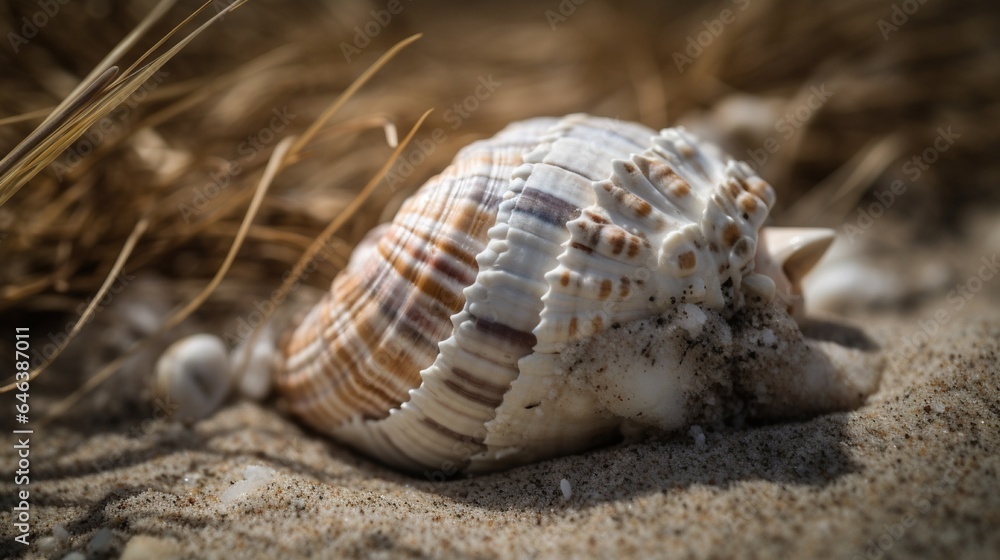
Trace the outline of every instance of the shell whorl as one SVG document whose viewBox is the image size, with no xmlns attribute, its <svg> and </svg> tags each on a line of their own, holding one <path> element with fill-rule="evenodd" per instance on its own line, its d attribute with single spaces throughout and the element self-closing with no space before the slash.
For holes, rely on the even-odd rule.
<svg viewBox="0 0 1000 560">
<path fill-rule="evenodd" d="M 336 278 L 329 293 L 306 316 L 284 348 L 285 361 L 278 379 L 279 386 L 296 397 L 290 400 L 295 412 L 318 426 L 336 426 L 356 415 L 366 419 L 381 419 L 407 399 L 408 390 L 420 384 L 419 372 L 433 362 L 439 341 L 451 334 L 451 318 L 464 304 L 463 290 L 475 280 L 475 258 L 484 248 L 488 229 L 494 222 L 498 203 L 513 168 L 520 163 L 527 136 L 512 136 L 488 145 L 474 144 L 462 150 L 452 165 L 404 203 L 392 223 L 382 228 L 380 237 L 369 236 L 356 250 L 347 268 Z"/>
<path fill-rule="evenodd" d="M 559 354 L 569 344 L 595 335 L 615 323 L 657 316 L 672 306 L 693 302 L 708 308 L 742 304 L 741 287 L 768 283 L 753 271 L 758 232 L 775 200 L 773 190 L 747 167 L 678 128 L 655 132 L 638 124 L 573 114 L 561 119 L 537 119 L 513 124 L 494 137 L 462 149 L 451 166 L 412 196 L 376 239 L 363 243 L 324 299 L 307 316 L 285 343 L 277 385 L 286 395 L 294 412 L 314 427 L 394 465 L 413 471 L 479 470 L 580 449 L 621 423 L 602 415 L 583 420 L 586 403 L 568 401 L 535 409 L 533 393 L 550 389 Z M 549 413 L 548 425 L 531 424 L 543 412 Z"/>
</svg>

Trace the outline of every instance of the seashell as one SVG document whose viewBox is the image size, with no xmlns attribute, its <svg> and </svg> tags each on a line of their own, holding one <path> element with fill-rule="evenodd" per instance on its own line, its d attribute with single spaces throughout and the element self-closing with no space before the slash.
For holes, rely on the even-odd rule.
<svg viewBox="0 0 1000 560">
<path fill-rule="evenodd" d="M 394 218 L 363 241 L 326 296 L 283 339 L 275 383 L 296 415 L 313 427 L 392 466 L 433 476 L 494 470 L 585 449 L 618 437 L 647 430 L 674 430 L 743 413 L 785 416 L 856 406 L 874 387 L 870 378 L 850 377 L 865 367 L 842 368 L 831 362 L 823 345 L 806 342 L 788 312 L 788 295 L 830 242 L 830 233 L 809 231 L 762 237 L 759 232 L 775 202 L 775 191 L 746 165 L 677 127 L 656 132 L 642 125 L 583 115 L 539 119 L 512 124 L 492 138 L 462 148 L 452 164 L 407 200 Z M 836 355 L 857 362 L 853 348 Z"/>
<path fill-rule="evenodd" d="M 216 410 L 228 394 L 230 384 L 229 377 L 229 355 L 222 338 L 209 334 L 196 334 L 181 339 L 170 345 L 156 363 L 156 394 L 166 400 L 167 407 L 173 411 L 173 416 L 181 420 L 197 420 L 208 416 Z"/>
<path fill-rule="evenodd" d="M 229 354 L 229 373 L 231 386 L 243 397 L 256 401 L 263 401 L 268 395 L 271 389 L 272 376 L 271 361 L 276 352 L 272 322 L 265 322 L 259 330 L 259 335 L 255 338 L 248 338 L 236 346 Z"/>
</svg>

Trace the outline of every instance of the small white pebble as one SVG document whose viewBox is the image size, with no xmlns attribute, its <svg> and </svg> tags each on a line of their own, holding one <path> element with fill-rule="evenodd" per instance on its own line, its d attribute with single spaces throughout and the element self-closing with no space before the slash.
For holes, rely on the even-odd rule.
<svg viewBox="0 0 1000 560">
<path fill-rule="evenodd" d="M 252 481 L 269 481 L 277 473 L 274 469 L 266 466 L 256 465 L 250 465 L 244 469 L 244 479 Z"/>
<path fill-rule="evenodd" d="M 777 339 L 773 331 L 769 328 L 765 328 L 761 333 L 761 341 L 765 346 L 770 346 L 776 343 Z"/>
<path fill-rule="evenodd" d="M 706 444 L 706 437 L 702 429 L 699 425 L 692 425 L 689 429 L 689 435 L 694 439 L 695 447 L 704 447 Z"/>
<path fill-rule="evenodd" d="M 136 535 L 130 539 L 123 550 L 119 560 L 127 560 L 172 559 L 181 557 L 177 543 L 172 541 L 146 535 Z"/>
<path fill-rule="evenodd" d="M 60 547 L 59 541 L 55 537 L 50 535 L 38 539 L 36 544 L 38 552 L 47 557 L 52 557 L 57 552 Z"/>
<path fill-rule="evenodd" d="M 568 501 L 572 496 L 572 488 L 570 482 L 566 479 L 560 479 L 560 488 L 563 496 L 564 501 Z"/>
<path fill-rule="evenodd" d="M 390 122 L 386 122 L 383 126 L 386 141 L 390 148 L 394 148 L 398 146 L 398 133 L 394 123 Z"/>
<path fill-rule="evenodd" d="M 234 349 L 229 358 L 232 378 L 231 384 L 237 388 L 241 395 L 252 400 L 261 401 L 270 393 L 273 374 L 272 364 L 279 353 L 276 347 L 276 341 L 269 322 L 257 335 L 246 340 Z M 254 344 L 251 349 L 246 346 L 252 339 Z"/>
<path fill-rule="evenodd" d="M 267 484 L 275 475 L 276 471 L 269 467 L 258 465 L 250 465 L 244 471 L 244 479 L 233 484 L 223 492 L 220 498 L 223 503 L 230 503 L 236 500 L 242 496 L 255 490 Z"/>
<path fill-rule="evenodd" d="M 700 335 L 707 318 L 703 310 L 697 306 L 692 304 L 684 304 L 678 307 L 677 319 L 674 321 L 678 326 L 686 330 L 691 337 L 697 337 Z"/>
<path fill-rule="evenodd" d="M 58 540 L 63 543 L 67 542 L 71 538 L 70 534 L 63 524 L 58 523 L 53 526 L 52 531 L 52 536 Z"/>
<path fill-rule="evenodd" d="M 946 409 L 945 405 L 939 401 L 933 401 L 930 405 L 933 411 L 940 413 L 944 413 Z"/>
<path fill-rule="evenodd" d="M 110 547 L 114 534 L 109 528 L 103 528 L 98 530 L 87 546 L 88 553 L 95 554 L 100 554 L 106 552 Z"/>
</svg>

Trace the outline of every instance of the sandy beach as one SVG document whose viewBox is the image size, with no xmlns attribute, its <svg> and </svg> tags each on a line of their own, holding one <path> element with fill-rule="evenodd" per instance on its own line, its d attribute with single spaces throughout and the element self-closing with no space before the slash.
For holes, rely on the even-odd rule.
<svg viewBox="0 0 1000 560">
<path fill-rule="evenodd" d="M 907 345 L 919 322 L 872 316 L 870 331 L 892 357 L 879 389 L 861 409 L 800 422 L 705 431 L 703 443 L 691 434 L 617 446 L 488 475 L 449 481 L 428 481 L 388 470 L 309 432 L 268 405 L 236 403 L 189 428 L 149 417 L 92 431 L 60 426 L 34 435 L 31 478 L 32 544 L 28 552 L 3 557 L 62 558 L 77 550 L 90 558 L 145 558 L 468 557 L 472 558 L 643 557 L 698 558 L 994 558 L 1000 549 L 1000 487 L 996 484 L 1000 463 L 1000 395 L 997 364 L 1000 353 L 1000 321 L 994 307 L 959 315 L 911 351 Z M 6 473 L 15 468 L 7 454 L 0 465 Z M 10 532 L 1 546 L 13 551 Z M 5 481 L 4 496 L 12 495 L 10 481 Z M 560 485 L 569 484 L 569 498 Z"/>
<path fill-rule="evenodd" d="M 599 558 L 996 559 L 1000 557 L 1000 243 L 997 29 L 994 5 L 856 1 L 823 8 L 789 1 L 583 3 L 578 0 L 472 10 L 447 2 L 401 4 L 388 20 L 387 2 L 286 2 L 253 0 L 186 48 L 111 120 L 102 137 L 86 136 L 0 206 L 0 370 L 9 371 L 14 327 L 29 327 L 36 353 L 66 338 L 142 217 L 152 220 L 101 309 L 51 368 L 30 384 L 30 423 L 18 425 L 14 393 L 1 395 L 0 559 Z M 297 423 L 277 396 L 259 402 L 231 396 L 218 411 L 197 423 L 169 420 L 172 405 L 151 395 L 154 362 L 169 341 L 194 332 L 233 333 L 274 291 L 321 230 L 334 221 L 392 153 L 392 144 L 429 108 L 435 109 L 376 192 L 343 226 L 293 298 L 322 292 L 370 227 L 389 219 L 407 194 L 445 166 L 459 148 L 526 117 L 587 112 L 661 128 L 681 124 L 751 163 L 779 194 L 770 219 L 777 225 L 833 227 L 840 239 L 805 287 L 814 316 L 862 328 L 886 357 L 878 389 L 856 410 L 785 422 L 707 425 L 488 474 L 447 480 L 400 474 Z M 0 118 L 23 115 L 0 126 L 0 154 L 13 149 L 146 14 L 154 1 L 11 3 L 0 36 L 21 33 L 37 11 L 47 23 L 1 55 Z M 264 169 L 281 139 L 304 132 L 384 51 L 415 33 L 425 34 L 363 87 L 294 164 L 281 171 L 228 275 L 200 309 L 49 426 L 39 426 L 40 417 L 204 288 L 221 266 Z M 188 0 L 131 50 L 143 52 L 197 7 Z M 59 4 L 59 14 L 48 15 L 35 5 Z"/>
</svg>

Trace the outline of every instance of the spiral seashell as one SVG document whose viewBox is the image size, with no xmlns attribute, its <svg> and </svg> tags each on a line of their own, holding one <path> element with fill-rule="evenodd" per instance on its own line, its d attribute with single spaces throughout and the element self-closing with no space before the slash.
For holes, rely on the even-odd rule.
<svg viewBox="0 0 1000 560">
<path fill-rule="evenodd" d="M 206 417 L 215 411 L 227 395 L 229 388 L 229 356 L 222 338 L 208 334 L 197 334 L 175 341 L 156 362 L 155 390 L 158 395 L 166 400 L 167 406 L 176 418 L 183 420 L 196 420 Z"/>
<path fill-rule="evenodd" d="M 677 429 L 698 418 L 716 397 L 734 396 L 741 375 L 759 382 L 755 402 L 779 414 L 857 405 L 855 386 L 837 392 L 837 373 L 808 346 L 774 293 L 795 284 L 781 267 L 790 255 L 758 252 L 761 228 L 775 202 L 775 191 L 748 167 L 677 127 L 658 132 L 640 125 L 584 115 L 560 118 L 540 118 L 512 124 L 494 137 L 465 147 L 448 167 L 405 202 L 391 224 L 382 226 L 361 244 L 324 299 L 284 339 L 276 385 L 294 413 L 311 426 L 394 466 L 427 473 L 493 470 L 584 449 L 638 428 Z M 734 345 L 766 340 L 783 352 L 765 365 L 793 368 L 786 376 L 752 365 L 728 366 L 716 358 L 725 355 L 744 365 Z M 795 260 L 798 275 L 818 258 L 831 236 L 799 235 L 796 243 L 815 254 Z M 760 309 L 763 327 L 732 328 L 733 315 L 751 303 Z M 796 368 L 824 381 L 783 389 L 784 379 L 796 376 Z M 686 360 L 684 346 L 708 346 L 732 348 Z M 638 355 L 647 335 L 658 339 L 652 360 Z M 730 388 L 714 395 L 708 385 Z"/>
</svg>

